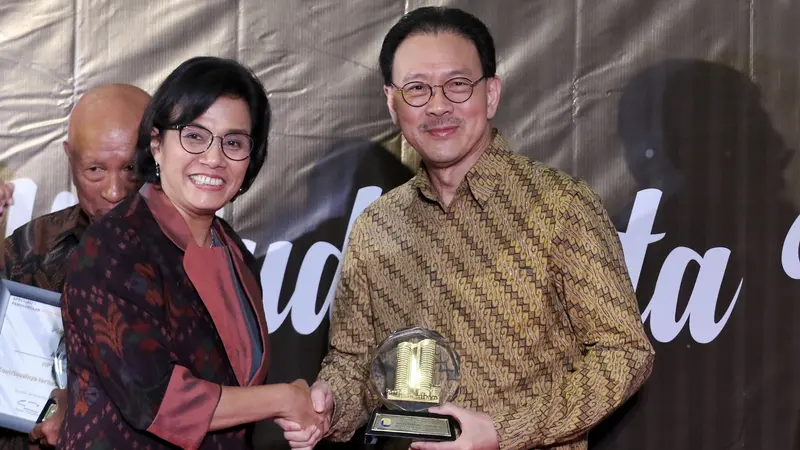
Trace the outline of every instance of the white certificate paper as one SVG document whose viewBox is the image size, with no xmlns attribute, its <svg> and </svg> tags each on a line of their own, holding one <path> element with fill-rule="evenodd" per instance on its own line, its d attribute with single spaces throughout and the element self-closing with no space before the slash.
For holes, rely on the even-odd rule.
<svg viewBox="0 0 800 450">
<path fill-rule="evenodd" d="M 3 290 L 0 304 L 0 427 L 10 428 L 27 433 L 32 429 L 51 393 L 56 386 L 52 370 L 53 359 L 63 328 L 58 300 L 59 294 L 27 286 L 23 288 L 24 292 L 16 292 L 10 281 L 3 280 Z"/>
</svg>

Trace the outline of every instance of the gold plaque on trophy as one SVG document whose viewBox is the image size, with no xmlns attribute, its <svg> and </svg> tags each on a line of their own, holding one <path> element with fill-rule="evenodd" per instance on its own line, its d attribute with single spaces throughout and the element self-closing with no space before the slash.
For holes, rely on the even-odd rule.
<svg viewBox="0 0 800 450">
<path fill-rule="evenodd" d="M 410 438 L 415 440 L 446 441 L 455 440 L 457 424 L 452 417 L 429 413 L 427 409 L 453 399 L 457 394 L 459 382 L 459 363 L 456 355 L 443 337 L 430 330 L 417 327 L 399 331 L 389 336 L 379 345 L 371 366 L 371 380 L 373 389 L 379 394 L 384 407 L 373 412 L 365 436 L 367 443 L 376 443 L 379 438 Z"/>
</svg>

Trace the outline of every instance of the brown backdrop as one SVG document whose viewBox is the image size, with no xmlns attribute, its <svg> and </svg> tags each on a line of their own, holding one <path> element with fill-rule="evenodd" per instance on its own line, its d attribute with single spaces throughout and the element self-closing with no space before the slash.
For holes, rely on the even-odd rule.
<svg viewBox="0 0 800 450">
<path fill-rule="evenodd" d="M 183 60 L 200 54 L 236 58 L 254 69 L 269 90 L 275 119 L 267 164 L 251 192 L 222 212 L 265 261 L 262 277 L 273 340 L 280 344 L 271 379 L 313 378 L 325 348 L 329 291 L 351 216 L 380 193 L 408 179 L 417 165 L 416 154 L 400 139 L 385 109 L 376 57 L 384 34 L 405 11 L 428 4 L 458 5 L 482 18 L 495 34 L 504 92 L 496 124 L 520 152 L 585 179 L 600 193 L 622 236 L 645 322 L 657 350 L 656 370 L 644 390 L 593 433 L 594 448 L 647 449 L 800 448 L 800 333 L 790 326 L 800 315 L 798 237 L 787 236 L 800 204 L 796 151 L 800 136 L 798 55 L 800 4 L 787 0 L 583 0 L 413 1 L 183 0 L 128 2 L 89 0 L 22 0 L 0 3 L 0 160 L 5 176 L 19 185 L 6 232 L 34 217 L 71 204 L 71 183 L 61 146 L 70 109 L 86 89 L 107 82 L 129 82 L 150 91 Z M 256 442 L 265 448 L 280 446 L 279 434 L 267 423 L 257 431 Z"/>
</svg>

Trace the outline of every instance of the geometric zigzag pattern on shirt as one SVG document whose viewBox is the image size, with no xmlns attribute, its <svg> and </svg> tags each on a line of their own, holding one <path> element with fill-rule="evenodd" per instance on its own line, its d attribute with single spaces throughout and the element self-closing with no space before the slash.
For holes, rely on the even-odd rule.
<svg viewBox="0 0 800 450">
<path fill-rule="evenodd" d="M 550 446 L 567 449 L 586 448 L 588 431 L 636 391 L 651 372 L 654 352 L 645 334 L 617 234 L 597 195 L 583 182 L 510 151 L 501 135 L 495 131 L 492 143 L 465 178 L 448 208 L 440 203 L 423 168 L 412 180 L 380 198 L 360 215 L 353 227 L 334 304 L 330 350 L 319 377 L 332 383 L 336 404 L 331 439 L 347 440 L 379 402 L 368 386 L 369 363 L 375 346 L 393 331 L 414 325 L 435 330 L 451 343 L 461 362 L 461 387 L 454 403 L 492 416 L 502 448 L 518 449 Z"/>
</svg>

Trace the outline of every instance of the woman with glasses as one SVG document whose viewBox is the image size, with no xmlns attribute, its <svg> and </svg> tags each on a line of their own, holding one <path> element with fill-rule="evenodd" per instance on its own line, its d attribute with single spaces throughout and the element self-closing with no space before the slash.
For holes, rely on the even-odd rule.
<svg viewBox="0 0 800 450">
<path fill-rule="evenodd" d="M 249 189 L 266 158 L 270 111 L 264 88 L 253 73 L 234 61 L 205 57 L 185 61 L 167 77 L 152 98 L 140 125 L 135 166 L 144 184 L 140 191 L 90 226 L 71 262 L 62 303 L 69 366 L 69 398 L 60 448 L 144 448 L 226 449 L 249 448 L 250 423 L 267 418 L 282 418 L 306 426 L 318 426 L 307 386 L 301 379 L 291 384 L 264 385 L 269 361 L 268 337 L 255 261 L 231 227 L 214 213 Z"/>
</svg>

